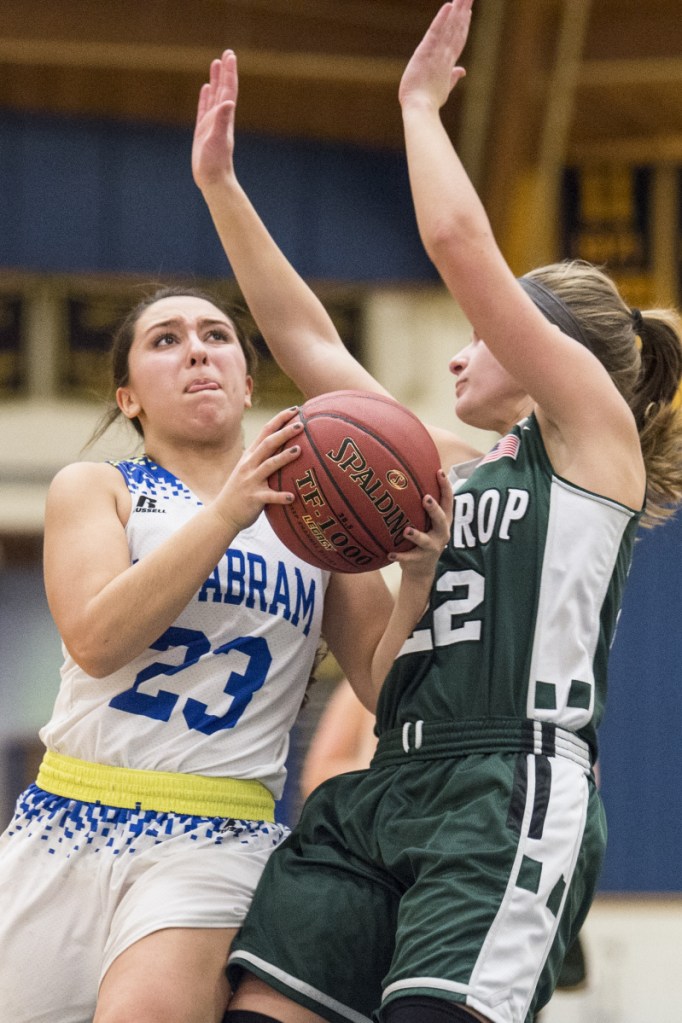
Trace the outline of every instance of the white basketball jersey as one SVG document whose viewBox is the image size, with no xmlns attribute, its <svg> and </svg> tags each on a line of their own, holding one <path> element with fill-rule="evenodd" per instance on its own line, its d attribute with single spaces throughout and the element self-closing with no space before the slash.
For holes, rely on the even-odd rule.
<svg viewBox="0 0 682 1023">
<path fill-rule="evenodd" d="M 48 749 L 82 760 L 137 769 L 261 780 L 278 799 L 283 789 L 290 730 L 300 708 L 318 644 L 325 591 L 330 575 L 307 564 L 283 547 L 263 513 L 252 526 L 241 532 L 176 621 L 145 651 L 121 669 L 99 680 L 86 674 L 64 649 L 61 685 L 51 719 L 39 734 Z M 172 535 L 198 511 L 202 504 L 177 477 L 145 457 L 113 463 L 124 474 L 133 502 L 126 531 L 132 562 L 138 561 Z"/>
</svg>

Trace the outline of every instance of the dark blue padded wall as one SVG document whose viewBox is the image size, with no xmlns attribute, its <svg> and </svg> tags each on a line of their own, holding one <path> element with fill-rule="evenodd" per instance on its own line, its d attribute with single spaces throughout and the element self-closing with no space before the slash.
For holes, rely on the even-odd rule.
<svg viewBox="0 0 682 1023">
<path fill-rule="evenodd" d="M 604 890 L 681 891 L 680 850 L 682 846 L 682 512 L 673 521 L 651 531 L 640 531 L 611 659 L 609 699 L 600 738 L 601 782 L 609 827 L 609 840 L 602 882 Z"/>
<path fill-rule="evenodd" d="M 175 128 L 50 118 L 6 113 L 0 117 L 0 266 L 48 272 L 124 272 L 161 275 L 223 277 L 228 267 L 201 197 L 192 180 L 190 168 L 191 132 Z M 436 275 L 420 244 L 411 205 L 404 154 L 390 151 L 367 152 L 353 147 L 239 136 L 236 161 L 240 177 L 272 233 L 297 268 L 309 278 L 343 281 L 430 280 Z"/>
</svg>

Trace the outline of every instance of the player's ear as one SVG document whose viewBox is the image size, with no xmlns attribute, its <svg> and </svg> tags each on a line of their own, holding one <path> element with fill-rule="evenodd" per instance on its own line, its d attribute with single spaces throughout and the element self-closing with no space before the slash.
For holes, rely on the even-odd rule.
<svg viewBox="0 0 682 1023">
<path fill-rule="evenodd" d="M 246 387 L 244 399 L 244 408 L 252 408 L 253 386 L 253 378 L 247 374 L 246 379 Z"/>
<path fill-rule="evenodd" d="M 115 396 L 116 402 L 123 415 L 130 419 L 135 419 L 139 414 L 141 410 L 141 406 L 134 393 L 131 388 L 126 386 L 117 388 Z"/>
</svg>

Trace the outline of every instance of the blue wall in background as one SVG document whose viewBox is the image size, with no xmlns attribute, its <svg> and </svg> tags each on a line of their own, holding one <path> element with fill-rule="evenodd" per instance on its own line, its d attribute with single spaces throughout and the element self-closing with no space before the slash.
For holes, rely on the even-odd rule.
<svg viewBox="0 0 682 1023">
<path fill-rule="evenodd" d="M 605 890 L 682 891 L 682 644 L 682 512 L 671 522 L 652 531 L 640 531 L 610 664 L 610 686 L 605 719 L 600 732 L 601 787 L 609 826 L 609 840 L 602 882 Z"/>
<path fill-rule="evenodd" d="M 55 273 L 116 272 L 218 278 L 226 274 L 227 263 L 190 169 L 191 133 L 184 129 L 53 118 L 5 113 L 0 118 L 0 266 Z M 271 232 L 300 272 L 309 278 L 351 281 L 435 280 L 435 272 L 421 246 L 412 209 L 405 159 L 401 152 L 367 150 L 346 146 L 239 136 L 235 161 L 239 176 Z"/>
</svg>

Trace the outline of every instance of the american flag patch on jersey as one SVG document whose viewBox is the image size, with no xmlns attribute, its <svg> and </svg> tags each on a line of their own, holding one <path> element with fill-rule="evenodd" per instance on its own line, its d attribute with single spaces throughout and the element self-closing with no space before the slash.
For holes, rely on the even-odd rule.
<svg viewBox="0 0 682 1023">
<path fill-rule="evenodd" d="M 508 434 L 499 440 L 482 460 L 480 464 L 492 462 L 504 457 L 509 457 L 516 460 L 520 446 L 520 441 L 519 437 L 513 434 Z"/>
</svg>

